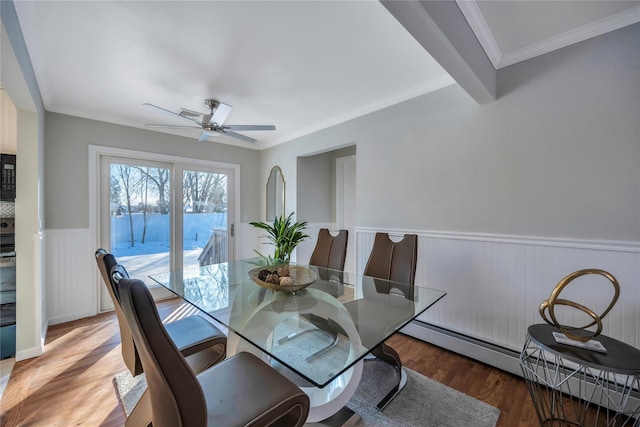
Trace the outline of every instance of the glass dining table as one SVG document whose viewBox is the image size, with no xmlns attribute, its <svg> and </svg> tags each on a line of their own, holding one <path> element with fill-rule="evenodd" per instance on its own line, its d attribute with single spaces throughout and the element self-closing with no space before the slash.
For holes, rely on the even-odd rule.
<svg viewBox="0 0 640 427">
<path fill-rule="evenodd" d="M 292 266 L 291 268 L 308 269 L 314 281 L 307 287 L 296 292 L 275 291 L 259 285 L 249 274 L 259 267 L 260 259 L 247 259 L 149 275 L 151 279 L 183 299 L 228 329 L 227 357 L 242 351 L 254 353 L 294 382 L 310 396 L 311 406 L 308 422 L 319 422 L 332 416 L 342 409 L 353 395 L 362 375 L 364 358 L 376 347 L 446 295 L 444 291 L 311 266 Z"/>
</svg>

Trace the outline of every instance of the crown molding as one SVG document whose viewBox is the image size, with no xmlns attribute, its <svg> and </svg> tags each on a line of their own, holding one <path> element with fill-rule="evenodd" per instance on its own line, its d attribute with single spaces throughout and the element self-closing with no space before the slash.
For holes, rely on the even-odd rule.
<svg viewBox="0 0 640 427">
<path fill-rule="evenodd" d="M 267 142 L 260 142 L 257 147 L 260 150 L 266 149 L 328 128 L 386 108 L 403 102 L 447 87 L 457 83 L 448 73 L 428 82 L 423 85 L 398 94 L 395 94 L 382 100 L 367 104 L 309 127 L 307 127 L 274 140 Z"/>
<path fill-rule="evenodd" d="M 573 44 L 607 33 L 635 23 L 640 22 L 640 5 L 632 8 L 563 33 L 559 35 L 511 52 L 505 53 L 502 57 L 499 63 L 499 68 L 505 67 Z"/>
<path fill-rule="evenodd" d="M 485 52 L 494 68 L 497 70 L 503 55 L 486 21 L 475 0 L 455 0 L 458 6 Z"/>
<path fill-rule="evenodd" d="M 640 22 L 640 6 L 637 6 L 566 32 L 550 38 L 510 52 L 504 53 L 500 50 L 492 33 L 477 4 L 477 0 L 456 0 L 457 4 L 494 67 L 498 69 L 524 61 L 553 51 L 621 28 L 635 23 Z"/>
</svg>

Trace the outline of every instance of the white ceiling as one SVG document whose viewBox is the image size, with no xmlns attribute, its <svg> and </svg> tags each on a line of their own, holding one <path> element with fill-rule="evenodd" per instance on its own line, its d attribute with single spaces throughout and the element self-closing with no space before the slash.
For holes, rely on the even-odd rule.
<svg viewBox="0 0 640 427">
<path fill-rule="evenodd" d="M 256 145 L 225 137 L 213 137 L 214 141 L 255 148 L 269 147 L 454 83 L 451 78 L 378 1 L 82 1 L 70 2 L 21 0 L 14 2 L 47 111 L 144 128 L 146 123 L 185 124 L 180 120 L 142 106 L 145 101 L 177 112 L 181 107 L 204 112 L 203 99 L 213 97 L 234 107 L 225 124 L 274 124 L 276 132 L 245 132 L 260 141 Z M 456 1 L 496 68 L 560 47 L 640 20 L 640 1 Z M 198 139 L 199 130 L 169 132 Z"/>
</svg>

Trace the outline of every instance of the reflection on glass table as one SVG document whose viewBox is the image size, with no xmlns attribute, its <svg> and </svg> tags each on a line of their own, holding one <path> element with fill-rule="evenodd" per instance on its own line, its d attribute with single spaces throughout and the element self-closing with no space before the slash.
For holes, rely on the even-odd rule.
<svg viewBox="0 0 640 427">
<path fill-rule="evenodd" d="M 152 279 L 184 299 L 229 329 L 228 356 L 244 350 L 252 352 L 295 382 L 311 397 L 311 409 L 308 422 L 320 421 L 332 415 L 343 407 L 355 392 L 362 373 L 362 360 L 372 350 L 443 297 L 445 292 L 431 289 L 314 267 L 319 279 L 306 289 L 294 293 L 276 292 L 257 285 L 249 276 L 248 272 L 256 267 L 256 259 L 223 263 L 152 275 Z"/>
</svg>

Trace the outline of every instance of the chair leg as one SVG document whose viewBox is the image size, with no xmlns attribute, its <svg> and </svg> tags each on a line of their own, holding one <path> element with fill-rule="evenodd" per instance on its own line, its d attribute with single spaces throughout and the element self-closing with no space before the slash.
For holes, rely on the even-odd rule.
<svg viewBox="0 0 640 427">
<path fill-rule="evenodd" d="M 399 368 L 400 375 L 400 379 L 397 385 L 377 404 L 377 408 L 381 411 L 390 403 L 405 386 L 407 382 L 407 378 L 406 371 L 404 367 Z"/>
<path fill-rule="evenodd" d="M 307 363 L 308 362 L 312 362 L 314 360 L 327 352 L 337 346 L 340 341 L 340 335 L 336 334 L 332 336 L 333 340 L 333 342 L 318 350 L 306 358 Z M 328 332 L 324 331 L 326 334 L 330 334 Z"/>
<path fill-rule="evenodd" d="M 149 427 L 152 423 L 152 414 L 150 398 L 148 391 L 148 389 L 146 389 L 140 398 L 138 402 L 127 419 L 125 423 L 125 427 Z"/>
<path fill-rule="evenodd" d="M 370 352 L 377 358 L 393 366 L 399 370 L 400 375 L 400 379 L 398 383 L 377 405 L 378 410 L 383 410 L 404 387 L 407 382 L 407 377 L 405 369 L 398 354 L 394 349 L 383 342 L 383 343 Z"/>
<path fill-rule="evenodd" d="M 336 346 L 340 341 L 340 334 L 346 337 L 346 332 L 338 325 L 329 319 L 325 319 L 319 316 L 311 314 L 305 314 L 301 316 L 317 328 L 304 330 L 290 334 L 278 340 L 278 344 L 283 344 L 305 334 L 318 332 L 331 338 L 332 342 L 307 357 L 305 361 L 310 362 L 324 354 Z"/>
<path fill-rule="evenodd" d="M 387 345 L 384 342 L 370 352 L 376 357 L 398 368 L 399 370 L 403 366 L 400 358 L 397 352 L 391 347 Z"/>
</svg>

